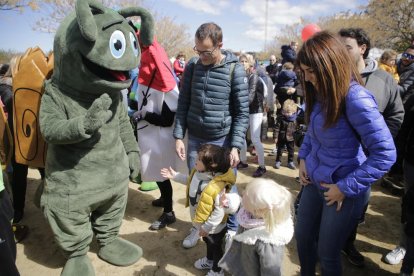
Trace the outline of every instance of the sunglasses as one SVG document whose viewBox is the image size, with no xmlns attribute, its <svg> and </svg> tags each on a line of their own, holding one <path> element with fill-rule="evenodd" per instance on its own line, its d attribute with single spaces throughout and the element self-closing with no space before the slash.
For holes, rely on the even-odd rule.
<svg viewBox="0 0 414 276">
<path fill-rule="evenodd" d="M 403 58 L 410 60 L 414 60 L 414 55 L 410 54 L 406 52 L 405 51 L 402 55 L 402 59 Z"/>
</svg>

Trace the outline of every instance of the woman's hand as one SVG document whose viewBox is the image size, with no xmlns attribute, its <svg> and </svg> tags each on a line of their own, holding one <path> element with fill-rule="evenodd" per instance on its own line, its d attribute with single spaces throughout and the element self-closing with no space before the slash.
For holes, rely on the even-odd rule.
<svg viewBox="0 0 414 276">
<path fill-rule="evenodd" d="M 324 194 L 325 200 L 327 201 L 327 205 L 330 206 L 337 202 L 337 211 L 340 211 L 344 198 L 345 200 L 345 195 L 341 192 L 336 184 L 333 184 L 321 183 L 321 186 L 328 189 Z"/>
<path fill-rule="evenodd" d="M 307 173 L 306 168 L 306 163 L 304 159 L 301 159 L 299 165 L 299 175 L 300 183 L 304 186 L 308 185 L 310 182 L 310 180 Z"/>
</svg>

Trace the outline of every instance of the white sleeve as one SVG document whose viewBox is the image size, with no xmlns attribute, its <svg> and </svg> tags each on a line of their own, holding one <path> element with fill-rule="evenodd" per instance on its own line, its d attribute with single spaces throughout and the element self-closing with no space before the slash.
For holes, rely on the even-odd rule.
<svg viewBox="0 0 414 276">
<path fill-rule="evenodd" d="M 174 181 L 184 184 L 186 184 L 189 176 L 181 173 L 179 172 L 177 172 L 173 179 Z"/>
</svg>

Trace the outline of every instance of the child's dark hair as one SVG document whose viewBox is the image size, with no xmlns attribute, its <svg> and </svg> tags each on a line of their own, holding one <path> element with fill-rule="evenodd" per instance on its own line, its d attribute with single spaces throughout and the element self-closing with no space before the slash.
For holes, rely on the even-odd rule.
<svg viewBox="0 0 414 276">
<path fill-rule="evenodd" d="M 216 172 L 225 173 L 229 170 L 230 166 L 230 149 L 211 144 L 202 144 L 198 150 L 198 157 L 205 167 L 207 171 L 212 172 Z"/>
</svg>

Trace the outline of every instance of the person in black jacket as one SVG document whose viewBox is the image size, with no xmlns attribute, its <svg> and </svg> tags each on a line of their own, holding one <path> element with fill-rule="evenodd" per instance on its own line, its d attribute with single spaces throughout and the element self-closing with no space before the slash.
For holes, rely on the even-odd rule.
<svg viewBox="0 0 414 276">
<path fill-rule="evenodd" d="M 294 41 L 291 41 L 290 45 L 284 45 L 281 47 L 282 53 L 281 51 L 282 61 L 282 65 L 287 62 L 290 62 L 294 64 L 296 60 L 296 52 L 298 47 L 298 43 Z"/>
<path fill-rule="evenodd" d="M 378 111 L 382 114 L 387 125 L 394 139 L 396 138 L 402 123 L 404 116 L 404 110 L 397 84 L 391 75 L 384 71 L 379 69 L 377 61 L 368 58 L 370 47 L 370 39 L 364 30 L 359 28 L 340 29 L 339 34 L 343 43 L 347 48 L 359 71 L 367 89 L 372 93 L 376 101 L 378 107 Z M 364 257 L 355 249 L 354 242 L 356 238 L 357 225 L 354 230 L 350 235 L 342 251 L 347 255 L 349 261 L 356 266 L 364 266 Z M 361 216 L 363 222 L 366 209 L 368 205 L 369 195 L 367 195 L 367 201 L 365 210 Z"/>
<path fill-rule="evenodd" d="M 398 144 L 403 150 L 403 160 L 404 178 L 407 191 L 403 198 L 402 211 L 402 223 L 404 223 L 404 232 L 406 236 L 406 253 L 404 257 L 400 275 L 412 275 L 414 264 L 414 94 L 407 99 L 405 107 L 406 107 L 406 113 L 404 119 L 398 138 Z"/>
<path fill-rule="evenodd" d="M 271 79 L 274 85 L 276 84 L 278 72 L 279 72 L 279 65 L 277 62 L 275 55 L 271 55 L 269 59 L 270 64 L 269 65 L 265 67 L 266 72 Z"/>
</svg>

